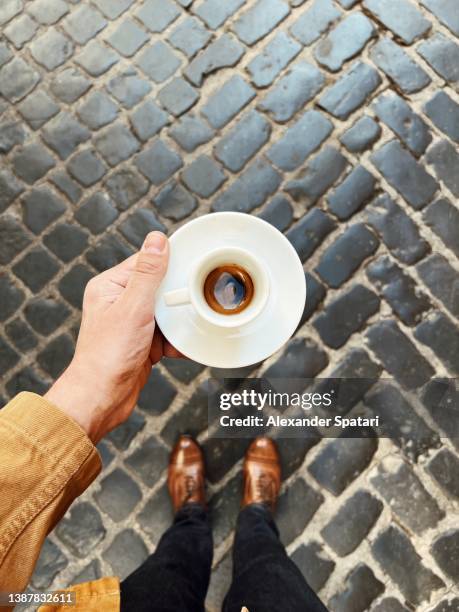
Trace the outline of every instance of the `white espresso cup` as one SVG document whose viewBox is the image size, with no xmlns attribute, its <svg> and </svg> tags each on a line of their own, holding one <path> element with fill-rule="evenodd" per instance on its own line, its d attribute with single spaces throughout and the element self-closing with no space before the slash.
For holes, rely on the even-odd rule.
<svg viewBox="0 0 459 612">
<path fill-rule="evenodd" d="M 172 307 L 191 304 L 198 315 L 209 323 L 219 327 L 230 328 L 243 326 L 255 319 L 262 311 L 267 303 L 270 291 L 270 282 L 269 275 L 265 266 L 260 260 L 247 250 L 237 247 L 226 247 L 213 250 L 205 255 L 192 267 L 187 286 L 164 294 L 165 305 Z M 204 295 L 204 284 L 209 273 L 220 266 L 232 264 L 239 266 L 246 270 L 252 280 L 254 287 L 254 293 L 251 301 L 243 311 L 233 314 L 221 314 L 212 309 L 207 302 Z"/>
</svg>

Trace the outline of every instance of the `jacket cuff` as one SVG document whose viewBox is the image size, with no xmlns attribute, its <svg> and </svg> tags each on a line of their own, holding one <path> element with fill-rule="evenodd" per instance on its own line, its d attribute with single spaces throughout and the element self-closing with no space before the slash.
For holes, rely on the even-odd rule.
<svg viewBox="0 0 459 612">
<path fill-rule="evenodd" d="M 86 489 L 100 472 L 102 466 L 100 456 L 96 448 L 81 427 L 61 410 L 37 394 L 29 392 L 21 392 L 1 410 L 2 421 L 22 435 L 46 457 L 49 467 L 58 465 L 62 469 L 64 465 L 69 477 L 74 477 L 78 494 Z"/>
</svg>

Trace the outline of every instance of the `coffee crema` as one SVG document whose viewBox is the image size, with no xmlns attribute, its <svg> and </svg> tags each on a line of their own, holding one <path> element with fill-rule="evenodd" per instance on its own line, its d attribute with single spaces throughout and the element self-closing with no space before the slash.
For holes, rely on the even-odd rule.
<svg viewBox="0 0 459 612">
<path fill-rule="evenodd" d="M 226 315 L 231 315 L 241 313 L 251 302 L 254 295 L 254 285 L 250 274 L 243 268 L 236 264 L 224 264 L 212 270 L 205 279 L 204 286 L 204 296 L 207 303 L 215 312 Z"/>
</svg>

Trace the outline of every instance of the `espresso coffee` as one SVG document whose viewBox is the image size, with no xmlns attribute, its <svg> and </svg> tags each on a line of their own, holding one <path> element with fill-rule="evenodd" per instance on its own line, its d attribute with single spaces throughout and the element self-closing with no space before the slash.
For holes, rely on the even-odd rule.
<svg viewBox="0 0 459 612">
<path fill-rule="evenodd" d="M 252 301 L 254 294 L 254 285 L 250 274 L 243 268 L 235 264 L 224 264 L 212 270 L 208 275 L 204 283 L 204 296 L 207 303 L 215 312 L 226 315 L 238 314 L 244 310 Z"/>
</svg>

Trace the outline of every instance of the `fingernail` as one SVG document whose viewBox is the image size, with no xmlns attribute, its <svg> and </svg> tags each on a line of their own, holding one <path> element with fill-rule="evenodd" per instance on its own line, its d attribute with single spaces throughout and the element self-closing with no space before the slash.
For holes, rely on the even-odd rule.
<svg viewBox="0 0 459 612">
<path fill-rule="evenodd" d="M 144 242 L 142 250 L 146 252 L 155 253 L 160 253 L 164 251 L 166 245 L 167 239 L 163 233 L 159 232 L 153 232 L 148 234 Z"/>
</svg>

